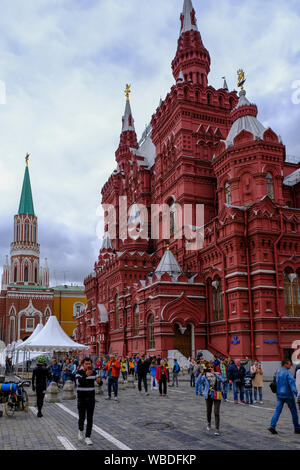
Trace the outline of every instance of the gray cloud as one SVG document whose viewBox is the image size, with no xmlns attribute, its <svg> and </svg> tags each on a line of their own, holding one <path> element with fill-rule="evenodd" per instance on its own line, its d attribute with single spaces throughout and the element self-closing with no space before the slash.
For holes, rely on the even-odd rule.
<svg viewBox="0 0 300 470">
<path fill-rule="evenodd" d="M 51 273 L 67 271 L 69 281 L 80 280 L 92 270 L 100 243 L 96 236 L 95 227 L 97 223 L 96 211 L 99 204 L 101 188 L 116 165 L 114 155 L 118 144 L 125 101 L 123 90 L 126 82 L 132 83 L 133 91 L 131 101 L 137 132 L 139 136 L 158 105 L 160 96 L 165 97 L 174 82 L 171 72 L 171 62 L 175 54 L 179 30 L 179 17 L 184 0 L 132 0 L 128 2 L 121 0 L 54 0 L 50 2 L 46 0 L 2 1 L 1 8 L 0 80 L 5 81 L 7 90 L 7 105 L 0 105 L 0 260 L 8 253 L 11 240 L 13 217 L 18 207 L 24 169 L 24 158 L 27 151 L 31 153 L 30 172 L 36 213 L 39 218 L 42 257 L 48 256 Z M 291 83 L 300 78 L 299 59 L 300 55 L 299 28 L 300 7 L 298 0 L 249 0 L 242 2 L 235 0 L 193 0 L 203 41 L 210 52 L 212 61 L 209 83 L 218 88 L 222 86 L 222 76 L 226 75 L 230 89 L 236 88 L 236 69 L 244 67 L 247 77 L 247 97 L 258 105 L 260 119 L 283 137 L 289 154 L 300 155 L 298 134 L 300 105 L 293 105 L 291 101 Z"/>
</svg>

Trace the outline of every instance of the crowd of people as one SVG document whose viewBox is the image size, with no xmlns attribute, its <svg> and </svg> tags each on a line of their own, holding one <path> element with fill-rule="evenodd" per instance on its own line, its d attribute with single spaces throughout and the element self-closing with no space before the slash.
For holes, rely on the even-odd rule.
<svg viewBox="0 0 300 470">
<path fill-rule="evenodd" d="M 118 402 L 118 384 L 120 376 L 126 384 L 130 376 L 136 380 L 139 394 L 149 395 L 148 384 L 148 373 L 150 378 L 150 389 L 158 392 L 158 396 L 168 397 L 168 387 L 178 387 L 180 367 L 176 358 L 171 369 L 167 359 L 160 356 L 148 356 L 136 354 L 132 357 L 118 357 L 114 355 L 106 356 L 93 361 L 89 356 L 80 361 L 75 357 L 66 356 L 58 361 L 54 357 L 50 367 L 46 367 L 46 359 L 42 357 L 38 359 L 37 367 L 33 370 L 32 387 L 37 393 L 38 417 L 42 417 L 42 408 L 46 388 L 50 381 L 63 384 L 70 379 L 75 382 L 77 393 L 79 420 L 78 440 L 84 440 L 88 445 L 92 445 L 91 436 L 95 403 L 95 381 L 100 385 L 107 381 L 107 393 L 106 400 L 111 400 L 113 394 L 114 400 Z M 215 436 L 220 435 L 220 412 L 222 400 L 228 402 L 228 393 L 233 392 L 233 404 L 252 405 L 256 403 L 263 404 L 263 381 L 264 373 L 261 363 L 257 360 L 251 361 L 247 358 L 243 360 L 236 360 L 219 357 L 215 357 L 210 361 L 205 360 L 200 352 L 197 358 L 189 358 L 188 365 L 189 382 L 196 396 L 203 397 L 206 403 L 207 431 L 211 430 L 213 409 L 215 420 Z M 295 432 L 300 435 L 300 428 L 296 403 L 296 398 L 300 408 L 300 364 L 296 370 L 294 378 L 290 371 L 292 365 L 290 361 L 283 361 L 280 368 L 275 372 L 271 387 L 277 398 L 277 406 L 269 430 L 273 434 L 277 434 L 276 426 L 285 403 L 289 406 L 292 416 Z M 85 438 L 83 433 L 85 418 L 87 423 Z"/>
</svg>

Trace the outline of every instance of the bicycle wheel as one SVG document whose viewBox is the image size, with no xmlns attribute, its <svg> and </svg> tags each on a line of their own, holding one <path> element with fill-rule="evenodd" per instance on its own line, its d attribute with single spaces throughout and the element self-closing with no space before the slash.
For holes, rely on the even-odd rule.
<svg viewBox="0 0 300 470">
<path fill-rule="evenodd" d="M 24 412 L 28 412 L 29 406 L 28 408 L 29 402 L 28 395 L 26 391 L 24 390 L 23 389 L 21 401 L 22 405 L 22 408 Z"/>
<path fill-rule="evenodd" d="M 10 394 L 7 399 L 4 403 L 4 409 L 7 416 L 7 417 L 11 417 L 14 415 L 15 409 L 15 404 L 14 399 Z"/>
</svg>

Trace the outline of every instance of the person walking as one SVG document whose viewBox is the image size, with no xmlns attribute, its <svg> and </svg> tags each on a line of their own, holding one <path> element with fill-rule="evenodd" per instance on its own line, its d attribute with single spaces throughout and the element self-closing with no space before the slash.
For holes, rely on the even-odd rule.
<svg viewBox="0 0 300 470">
<path fill-rule="evenodd" d="M 257 395 L 259 392 L 259 398 L 260 404 L 263 404 L 263 370 L 261 365 L 258 360 L 255 360 L 253 365 L 251 366 L 250 370 L 252 374 L 256 374 L 253 380 L 254 395 L 254 399 L 253 403 L 257 403 L 258 395 Z"/>
<path fill-rule="evenodd" d="M 93 417 L 95 406 L 95 381 L 101 385 L 100 377 L 93 368 L 92 362 L 91 358 L 87 357 L 83 360 L 83 369 L 78 370 L 76 374 L 77 392 L 77 404 L 79 416 L 78 427 L 79 427 L 78 436 L 78 440 L 81 441 L 84 439 L 84 427 L 85 419 L 87 419 L 85 438 L 85 443 L 88 445 L 92 445 L 91 435 L 93 424 Z"/>
<path fill-rule="evenodd" d="M 228 377 L 229 381 L 233 384 L 234 404 L 238 404 L 238 395 L 240 395 L 240 402 L 246 405 L 246 401 L 244 399 L 244 379 L 246 372 L 245 368 L 241 364 L 240 360 L 236 360 L 236 364 L 232 359 L 232 364 L 229 366 L 228 371 Z"/>
<path fill-rule="evenodd" d="M 273 434 L 279 434 L 276 430 L 276 426 L 282 411 L 284 404 L 287 404 L 290 410 L 292 417 L 294 428 L 296 434 L 300 434 L 300 428 L 297 409 L 296 405 L 295 396 L 297 397 L 298 393 L 293 375 L 290 371 L 292 364 L 290 360 L 283 360 L 282 363 L 281 368 L 274 374 L 273 381 L 276 385 L 276 389 L 277 405 L 275 412 L 272 418 L 270 427 L 267 429 Z"/>
<path fill-rule="evenodd" d="M 202 384 L 201 375 L 202 367 L 201 362 L 202 361 L 198 360 L 194 367 L 193 372 L 195 379 L 195 394 L 198 395 L 202 395 Z"/>
<path fill-rule="evenodd" d="M 206 401 L 207 419 L 207 430 L 210 431 L 211 429 L 211 424 L 212 410 L 214 407 L 215 425 L 215 436 L 220 436 L 220 409 L 222 398 L 222 384 L 224 381 L 223 377 L 215 371 L 215 367 L 212 363 L 208 368 L 206 374 L 203 370 L 201 377 L 204 387 L 204 397 Z"/>
<path fill-rule="evenodd" d="M 190 359 L 189 365 L 188 368 L 188 372 L 190 376 L 190 385 L 191 387 L 195 387 L 195 377 L 193 371 L 195 364 L 195 363 L 194 359 Z"/>
<path fill-rule="evenodd" d="M 142 390 L 142 381 L 144 386 L 146 396 L 150 395 L 149 394 L 148 391 L 147 378 L 147 374 L 149 370 L 149 365 L 148 361 L 146 361 L 144 356 L 142 356 L 142 358 L 138 361 L 137 366 L 138 386 L 139 393 L 141 394 Z"/>
<path fill-rule="evenodd" d="M 118 361 L 116 357 L 112 355 L 109 362 L 108 362 L 104 368 L 107 372 L 108 382 L 108 396 L 104 399 L 109 400 L 111 399 L 111 392 L 113 388 L 114 396 L 114 400 L 118 402 L 118 381 L 120 373 L 121 366 L 120 361 Z"/>
<path fill-rule="evenodd" d="M 47 387 L 47 380 L 51 380 L 51 373 L 49 369 L 46 365 L 46 360 L 44 356 L 40 356 L 37 361 L 37 365 L 33 371 L 32 378 L 32 391 L 36 391 L 37 401 L 37 407 L 38 411 L 37 416 L 39 418 L 43 417 L 42 413 L 42 409 L 45 395 Z"/>
<path fill-rule="evenodd" d="M 176 381 L 176 385 L 178 388 L 178 375 L 180 371 L 180 367 L 178 362 L 176 358 L 174 360 L 173 370 L 173 374 L 172 385 L 170 386 L 174 387 Z"/>
<path fill-rule="evenodd" d="M 158 366 L 155 360 L 153 360 L 149 368 L 151 383 L 151 390 L 157 390 L 158 388 L 156 377 L 156 370 Z"/>
<path fill-rule="evenodd" d="M 121 375 L 122 373 L 123 381 L 126 382 L 127 380 L 128 372 L 127 363 L 126 359 L 123 358 L 121 364 Z"/>
<path fill-rule="evenodd" d="M 158 381 L 159 385 L 159 390 L 160 396 L 168 397 L 167 396 L 167 390 L 168 374 L 167 370 L 163 362 L 162 361 L 161 365 L 157 366 L 156 375 L 156 380 Z"/>
</svg>

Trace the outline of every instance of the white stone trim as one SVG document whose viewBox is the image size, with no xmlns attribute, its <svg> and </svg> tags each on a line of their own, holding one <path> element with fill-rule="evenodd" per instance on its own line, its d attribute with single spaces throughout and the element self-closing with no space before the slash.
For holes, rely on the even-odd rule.
<svg viewBox="0 0 300 470">
<path fill-rule="evenodd" d="M 258 270 L 254 271 L 250 273 L 251 275 L 262 274 L 276 274 L 276 271 L 272 270 Z"/>
<path fill-rule="evenodd" d="M 228 279 L 235 276 L 246 276 L 249 274 L 246 272 L 235 272 L 230 274 L 229 274 L 225 276 L 225 279 Z"/>
</svg>

